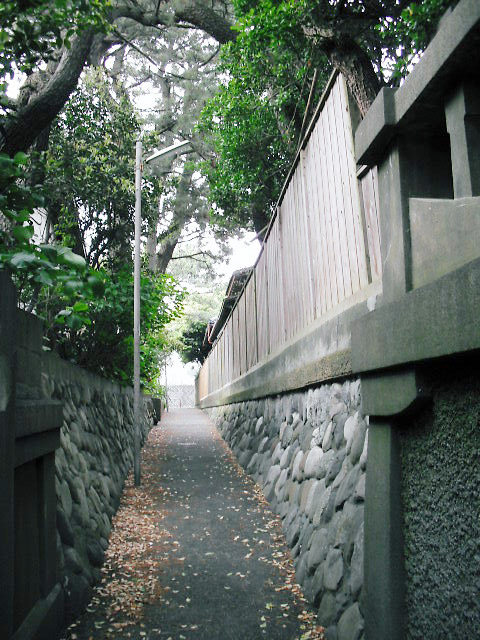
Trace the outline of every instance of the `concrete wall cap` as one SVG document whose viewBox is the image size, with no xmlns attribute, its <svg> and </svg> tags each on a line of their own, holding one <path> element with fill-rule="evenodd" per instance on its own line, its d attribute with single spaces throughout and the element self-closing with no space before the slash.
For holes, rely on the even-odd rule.
<svg viewBox="0 0 480 640">
<path fill-rule="evenodd" d="M 460 0 L 455 9 L 443 21 L 440 29 L 427 48 L 420 60 L 399 89 L 382 89 L 363 120 L 358 126 L 355 137 L 355 146 L 358 163 L 372 166 L 379 162 L 387 146 L 398 128 L 411 120 L 414 112 L 417 125 L 422 115 L 428 122 L 431 117 L 431 110 L 423 109 L 421 103 L 435 104 L 442 111 L 444 106 L 437 100 L 452 88 L 463 74 L 475 73 L 475 68 L 478 62 L 480 34 L 480 3 L 476 0 Z"/>
</svg>

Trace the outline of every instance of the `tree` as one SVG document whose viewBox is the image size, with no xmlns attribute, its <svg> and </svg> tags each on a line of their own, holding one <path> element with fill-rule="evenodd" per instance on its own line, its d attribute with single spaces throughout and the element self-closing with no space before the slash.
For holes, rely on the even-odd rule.
<svg viewBox="0 0 480 640">
<path fill-rule="evenodd" d="M 320 68 L 320 88 L 329 75 L 322 71 L 325 67 L 325 58 L 314 51 L 295 20 L 283 10 L 281 4 L 275 19 L 275 34 L 265 27 L 259 28 L 251 9 L 236 24 L 237 40 L 222 48 L 222 69 L 225 79 L 216 97 L 208 104 L 202 115 L 200 130 L 211 139 L 211 147 L 216 151 L 202 167 L 209 181 L 214 221 L 229 228 L 234 224 L 253 228 L 261 236 L 275 207 L 283 182 L 296 153 L 315 69 Z M 237 10 L 242 12 L 242 6 L 237 2 Z"/>
<path fill-rule="evenodd" d="M 203 362 L 206 353 L 202 346 L 205 334 L 207 323 L 218 315 L 225 293 L 225 282 L 215 280 L 206 274 L 197 278 L 198 273 L 192 272 L 189 277 L 185 273 L 184 282 L 188 279 L 190 292 L 185 296 L 183 314 L 171 322 L 167 328 L 168 340 L 172 350 L 177 351 L 184 362 Z"/>
<path fill-rule="evenodd" d="M 195 362 L 202 363 L 208 353 L 209 349 L 203 346 L 206 328 L 206 322 L 201 319 L 190 318 L 188 325 L 184 331 L 181 341 L 180 352 L 183 363 Z"/>
<path fill-rule="evenodd" d="M 317 99 L 333 69 L 342 72 L 362 114 L 366 113 L 382 84 L 396 84 L 431 38 L 440 16 L 456 0 L 425 0 L 421 3 L 405 0 L 263 0 L 234 0 L 237 38 L 222 48 L 223 83 L 218 94 L 207 106 L 203 114 L 200 130 L 211 137 L 216 152 L 202 168 L 210 184 L 213 216 L 218 223 L 228 225 L 230 220 L 247 226 L 251 223 L 258 233 L 273 212 L 285 178 L 296 154 L 312 103 Z M 313 100 L 308 100 L 309 88 Z"/>
<path fill-rule="evenodd" d="M 20 35 L 8 28 L 2 32 L 9 43 L 9 51 L 14 52 L 6 58 L 5 71 L 10 73 L 12 56 L 19 56 L 18 48 L 24 50 L 29 46 L 34 51 L 42 51 L 42 58 L 49 61 L 45 69 L 37 67 L 31 75 L 18 103 L 12 105 L 3 129 L 3 141 L 0 149 L 12 155 L 19 150 L 27 150 L 45 129 L 49 127 L 64 105 L 75 88 L 81 73 L 87 63 L 99 64 L 111 48 L 125 43 L 121 28 L 132 21 L 138 25 L 160 31 L 176 24 L 185 27 L 203 30 L 219 42 L 225 42 L 233 37 L 225 6 L 220 3 L 214 7 L 208 6 L 200 0 L 185 0 L 160 3 L 147 0 L 132 2 L 117 0 L 111 6 L 91 0 L 69 0 L 88 14 L 93 5 L 103 12 L 100 26 L 96 20 L 66 31 L 71 36 L 72 30 L 77 32 L 69 39 L 56 38 L 55 44 L 63 43 L 60 49 L 53 51 L 53 44 L 43 51 L 42 37 L 48 40 L 50 25 L 46 26 L 46 33 L 33 31 Z M 41 12 L 48 12 L 51 4 L 45 0 L 31 3 Z M 14 2 L 8 2 L 7 18 L 15 17 Z M 61 11 L 55 17 L 60 29 L 66 24 Z M 109 33 L 105 34 L 104 23 L 110 23 Z M 56 0 L 55 5 L 66 6 L 64 0 Z M 35 61 L 34 57 L 29 62 L 29 72 Z"/>
<path fill-rule="evenodd" d="M 151 165 L 148 170 L 162 182 L 162 198 L 150 221 L 147 245 L 150 269 L 164 273 L 172 260 L 184 255 L 183 246 L 195 242 L 196 247 L 191 250 L 199 259 L 204 251 L 202 245 L 209 232 L 209 205 L 206 194 L 207 184 L 196 168 L 196 162 L 206 154 L 205 144 L 194 130 L 196 122 L 205 103 L 214 93 L 217 87 L 216 66 L 217 43 L 200 31 L 189 31 L 172 26 L 159 38 L 157 34 L 153 38 L 150 30 L 133 28 L 123 32 L 126 42 L 121 54 L 115 56 L 116 61 L 123 58 L 117 69 L 125 86 L 133 86 L 136 104 L 141 105 L 145 91 L 149 92 L 150 107 L 144 116 L 144 128 L 152 131 L 156 146 L 162 148 L 170 145 L 179 138 L 191 141 L 190 149 L 186 154 L 176 159 L 172 157 Z M 216 239 L 222 240 L 223 233 Z"/>
<path fill-rule="evenodd" d="M 49 148 L 46 154 L 45 189 L 47 196 L 46 202 L 50 221 L 57 237 L 71 242 L 78 254 L 83 255 L 91 267 L 104 267 L 111 269 L 131 261 L 134 226 L 134 147 L 141 126 L 126 93 L 101 70 L 90 69 L 85 75 L 52 128 Z M 154 211 L 161 193 L 161 184 L 150 176 L 145 176 L 142 190 L 145 224 Z M 151 136 L 146 135 L 146 143 L 150 144 Z"/>
</svg>

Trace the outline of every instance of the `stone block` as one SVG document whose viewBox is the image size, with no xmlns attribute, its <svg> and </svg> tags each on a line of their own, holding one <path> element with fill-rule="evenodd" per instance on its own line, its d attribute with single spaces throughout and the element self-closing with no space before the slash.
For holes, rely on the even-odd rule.
<svg viewBox="0 0 480 640">
<path fill-rule="evenodd" d="M 291 548 L 296 544 L 299 538 L 300 534 L 301 522 L 298 517 L 292 521 L 285 531 L 285 535 L 287 544 Z"/>
<path fill-rule="evenodd" d="M 335 591 L 339 585 L 344 575 L 344 564 L 342 554 L 339 549 L 330 549 L 324 564 L 324 584 L 326 589 L 333 591 Z"/>
<path fill-rule="evenodd" d="M 323 437 L 322 444 L 323 451 L 326 452 L 330 449 L 331 449 L 333 441 L 333 433 L 334 425 L 333 421 L 330 421 Z"/>
<path fill-rule="evenodd" d="M 318 446 L 314 446 L 310 451 L 305 461 L 304 475 L 307 479 L 316 477 L 318 468 L 320 466 L 320 462 L 324 454 L 322 448 Z"/>
<path fill-rule="evenodd" d="M 283 449 L 281 443 L 282 442 L 278 442 L 272 454 L 272 459 L 271 457 L 272 463 L 273 465 L 277 465 L 279 463 L 283 453 Z"/>
<path fill-rule="evenodd" d="M 349 564 L 352 555 L 355 538 L 364 520 L 364 512 L 363 505 L 353 504 L 345 504 L 344 509 L 338 513 L 338 519 L 335 537 L 334 546 L 342 550 L 344 561 Z"/>
<path fill-rule="evenodd" d="M 293 434 L 293 425 L 291 424 L 287 424 L 281 436 L 281 440 L 283 447 L 284 447 L 288 446 L 291 442 Z"/>
<path fill-rule="evenodd" d="M 333 514 L 336 491 L 332 491 L 332 487 L 330 486 L 325 488 L 325 490 L 318 499 L 318 502 L 313 509 L 313 517 L 312 521 L 314 526 L 317 527 L 322 523 L 327 523 Z"/>
<path fill-rule="evenodd" d="M 337 625 L 337 640 L 360 640 L 364 629 L 364 622 L 363 617 L 360 611 L 358 603 L 354 603 L 344 611 Z"/>
<path fill-rule="evenodd" d="M 346 449 L 347 455 L 350 451 L 350 450 L 355 432 L 358 424 L 359 415 L 357 411 L 354 415 L 348 417 L 345 424 L 344 429 L 344 435 L 346 442 Z"/>
<path fill-rule="evenodd" d="M 300 465 L 304 455 L 304 452 L 300 449 L 296 454 L 293 460 L 292 471 L 292 479 L 299 481 L 303 479 L 303 472 L 300 471 Z"/>
<path fill-rule="evenodd" d="M 275 485 L 275 494 L 278 500 L 283 500 L 283 492 L 288 476 L 288 469 L 284 468 L 281 472 Z"/>
<path fill-rule="evenodd" d="M 74 574 L 81 574 L 84 570 L 84 564 L 76 550 L 73 547 L 67 546 L 64 549 L 64 553 L 65 565 L 68 570 Z"/>
<path fill-rule="evenodd" d="M 300 503 L 300 510 L 305 514 L 306 506 L 310 490 L 312 486 L 316 481 L 312 479 L 304 481 L 302 484 Z"/>
<path fill-rule="evenodd" d="M 321 479 L 325 477 L 336 454 L 334 449 L 330 449 L 324 453 L 317 468 L 316 475 L 317 479 Z"/>
<path fill-rule="evenodd" d="M 363 575 L 364 553 L 364 528 L 363 522 L 355 538 L 353 551 L 350 566 L 350 580 L 349 578 L 350 589 L 353 597 L 356 598 L 360 591 L 363 585 Z"/>
<path fill-rule="evenodd" d="M 69 486 L 65 480 L 63 480 L 56 484 L 58 498 L 59 498 L 62 510 L 67 519 L 71 517 L 72 511 L 72 499 L 70 491 Z"/>
<path fill-rule="evenodd" d="M 334 594 L 329 591 L 323 593 L 320 603 L 317 616 L 318 623 L 324 627 L 328 627 L 336 622 L 338 618 L 338 610 L 337 605 Z"/>
<path fill-rule="evenodd" d="M 335 508 L 338 509 L 348 500 L 353 497 L 359 478 L 361 474 L 361 470 L 359 466 L 356 466 L 349 470 L 339 485 L 335 503 Z"/>
<path fill-rule="evenodd" d="M 73 547 L 74 543 L 74 535 L 72 527 L 70 521 L 69 517 L 67 517 L 62 508 L 57 507 L 56 518 L 57 531 L 63 544 Z"/>
<path fill-rule="evenodd" d="M 323 480 L 315 480 L 312 485 L 308 496 L 305 511 L 306 514 L 309 518 L 311 522 L 316 511 L 322 495 L 325 490 L 325 484 Z"/>
<path fill-rule="evenodd" d="M 352 440 L 349 455 L 350 462 L 354 465 L 358 462 L 362 453 L 364 445 L 367 428 L 366 424 L 364 420 L 359 420 L 356 427 Z"/>
<path fill-rule="evenodd" d="M 360 477 L 356 486 L 353 498 L 355 502 L 363 502 L 365 499 L 365 492 L 366 474 L 363 472 Z"/>
<path fill-rule="evenodd" d="M 328 531 L 324 528 L 316 531 L 315 532 L 312 537 L 309 552 L 308 550 L 307 566 L 309 573 L 312 573 L 326 558 L 330 546 L 328 538 Z"/>
<path fill-rule="evenodd" d="M 104 556 L 104 551 L 101 545 L 97 540 L 93 539 L 88 541 L 86 545 L 87 553 L 89 559 L 93 567 L 99 567 L 103 564 Z"/>
<path fill-rule="evenodd" d="M 281 457 L 280 462 L 280 469 L 284 469 L 289 466 L 289 465 L 293 451 L 294 451 L 292 445 L 288 445 L 285 449 Z"/>
<path fill-rule="evenodd" d="M 345 450 L 343 449 L 336 453 L 329 466 L 325 478 L 326 487 L 327 486 L 335 481 L 339 474 L 342 468 L 343 462 L 345 458 Z"/>
</svg>

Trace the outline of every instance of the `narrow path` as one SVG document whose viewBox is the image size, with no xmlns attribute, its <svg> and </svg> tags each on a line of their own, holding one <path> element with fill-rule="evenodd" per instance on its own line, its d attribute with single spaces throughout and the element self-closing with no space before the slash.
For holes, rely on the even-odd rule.
<svg viewBox="0 0 480 640">
<path fill-rule="evenodd" d="M 280 520 L 270 510 L 259 489 L 243 471 L 204 413 L 195 409 L 184 409 L 166 414 L 160 425 L 152 430 L 143 452 L 142 467 L 142 486 L 135 490 L 129 477 L 120 508 L 114 522 L 102 580 L 85 615 L 69 628 L 64 637 L 69 640 L 116 638 L 188 640 L 292 640 L 298 638 L 320 638 L 300 591 L 294 582 L 293 566 L 281 532 Z"/>
</svg>

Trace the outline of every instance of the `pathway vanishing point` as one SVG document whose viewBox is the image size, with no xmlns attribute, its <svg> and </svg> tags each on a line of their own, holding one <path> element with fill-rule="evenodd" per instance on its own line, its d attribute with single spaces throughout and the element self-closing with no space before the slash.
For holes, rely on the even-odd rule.
<svg viewBox="0 0 480 640">
<path fill-rule="evenodd" d="M 161 423 L 152 430 L 142 453 L 142 486 L 134 489 L 131 474 L 127 480 L 120 508 L 115 518 L 101 584 L 97 586 L 87 612 L 66 631 L 63 637 L 67 640 L 99 640 L 103 638 L 186 640 L 271 640 L 318 639 L 322 636 L 313 614 L 295 583 L 292 561 L 283 537 L 280 520 L 269 508 L 259 488 L 242 470 L 206 415 L 197 409 L 181 409 L 164 415 Z"/>
</svg>

